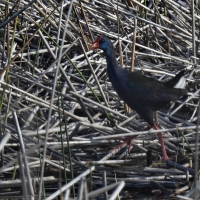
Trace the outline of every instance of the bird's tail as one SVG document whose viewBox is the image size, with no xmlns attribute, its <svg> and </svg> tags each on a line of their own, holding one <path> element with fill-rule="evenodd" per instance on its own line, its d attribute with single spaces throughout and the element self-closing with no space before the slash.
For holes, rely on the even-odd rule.
<svg viewBox="0 0 200 200">
<path fill-rule="evenodd" d="M 177 85 L 177 84 L 184 75 L 188 73 L 187 70 L 183 70 L 181 71 L 174 77 L 168 81 L 164 83 L 165 85 L 166 86 L 172 88 Z"/>
</svg>

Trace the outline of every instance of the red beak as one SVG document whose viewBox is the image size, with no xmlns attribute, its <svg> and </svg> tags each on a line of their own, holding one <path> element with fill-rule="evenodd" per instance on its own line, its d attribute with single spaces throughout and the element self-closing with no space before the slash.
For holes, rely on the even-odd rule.
<svg viewBox="0 0 200 200">
<path fill-rule="evenodd" d="M 102 38 L 102 36 L 101 36 L 95 40 L 91 45 L 89 50 L 94 50 L 99 48 L 99 42 Z"/>
</svg>

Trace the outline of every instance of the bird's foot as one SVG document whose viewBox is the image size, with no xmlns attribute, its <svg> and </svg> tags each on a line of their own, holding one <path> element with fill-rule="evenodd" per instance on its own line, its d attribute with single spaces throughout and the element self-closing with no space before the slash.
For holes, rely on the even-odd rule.
<svg viewBox="0 0 200 200">
<path fill-rule="evenodd" d="M 159 161 L 167 162 L 165 161 L 169 160 L 169 157 L 167 155 L 163 156 L 158 155 L 159 157 Z"/>
<path fill-rule="evenodd" d="M 126 146 L 127 146 L 128 143 L 128 153 L 130 153 L 131 148 L 133 139 L 134 139 L 138 136 L 132 136 L 134 137 L 129 137 L 117 138 L 122 140 L 125 141 L 121 144 L 110 150 L 109 153 L 110 153 L 118 149 L 119 150 L 120 150 Z"/>
</svg>

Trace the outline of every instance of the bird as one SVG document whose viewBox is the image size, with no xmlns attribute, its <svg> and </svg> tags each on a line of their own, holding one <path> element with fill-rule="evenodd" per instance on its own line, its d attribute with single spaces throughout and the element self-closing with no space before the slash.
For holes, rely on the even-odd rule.
<svg viewBox="0 0 200 200">
<path fill-rule="evenodd" d="M 100 36 L 91 44 L 90 49 L 91 50 L 101 49 L 104 52 L 107 64 L 107 73 L 110 80 L 114 89 L 118 95 L 131 109 L 136 111 L 148 124 L 146 131 L 152 128 L 156 130 L 160 130 L 159 129 L 153 118 L 153 113 L 158 110 L 170 103 L 172 101 L 174 101 L 187 94 L 189 92 L 185 89 L 173 88 L 184 74 L 186 74 L 184 70 L 178 73 L 175 77 L 170 80 L 166 82 L 162 82 L 135 72 L 132 72 L 120 66 L 117 61 L 114 47 L 110 39 L 104 36 Z M 158 132 L 157 135 L 159 139 L 161 145 L 163 157 L 161 158 L 165 161 L 169 160 L 165 147 L 163 138 L 162 133 Z M 132 140 L 136 137 L 135 136 L 128 139 L 127 141 L 129 146 L 129 151 L 132 144 Z"/>
</svg>

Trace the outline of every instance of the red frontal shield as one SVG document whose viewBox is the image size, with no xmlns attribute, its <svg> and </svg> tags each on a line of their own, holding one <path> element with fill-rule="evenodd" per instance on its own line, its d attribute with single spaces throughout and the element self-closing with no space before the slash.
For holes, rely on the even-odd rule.
<svg viewBox="0 0 200 200">
<path fill-rule="evenodd" d="M 98 38 L 91 44 L 90 49 L 90 50 L 94 50 L 99 48 L 99 42 L 102 38 L 102 36 L 101 36 Z"/>
</svg>

